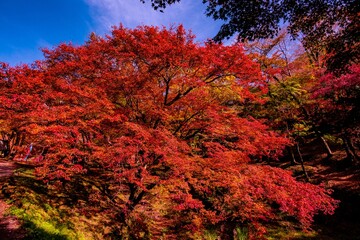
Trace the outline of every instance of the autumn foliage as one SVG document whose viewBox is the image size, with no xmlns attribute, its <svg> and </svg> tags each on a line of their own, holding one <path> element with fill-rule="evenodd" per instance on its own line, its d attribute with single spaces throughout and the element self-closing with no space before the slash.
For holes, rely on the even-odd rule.
<svg viewBox="0 0 360 240">
<path fill-rule="evenodd" d="M 112 34 L 103 38 L 93 35 L 82 47 L 64 43 L 51 50 L 44 50 L 45 60 L 36 62 L 30 66 L 10 67 L 2 63 L 0 73 L 0 129 L 4 137 L 9 139 L 13 158 L 23 159 L 32 144 L 31 159 L 39 164 L 37 171 L 38 177 L 50 184 L 58 187 L 75 199 L 75 205 L 83 212 L 102 212 L 112 227 L 109 235 L 130 236 L 135 239 L 158 238 L 175 239 L 200 238 L 206 229 L 214 229 L 225 239 L 232 236 L 236 227 L 247 227 L 252 237 L 256 238 L 264 232 L 267 223 L 294 217 L 302 227 L 308 228 L 317 212 L 332 214 L 336 204 L 324 188 L 306 183 L 297 182 L 289 172 L 277 168 L 253 164 L 254 159 L 277 158 L 289 142 L 285 137 L 274 132 L 257 119 L 244 115 L 239 105 L 247 102 L 263 104 L 267 86 L 258 66 L 246 56 L 241 45 L 225 46 L 211 42 L 203 44 L 195 43 L 193 36 L 185 31 L 181 26 L 167 30 L 153 27 L 139 27 L 131 31 L 121 26 L 113 29 Z"/>
<path fill-rule="evenodd" d="M 332 73 L 328 73 L 322 76 L 316 84 L 311 89 L 311 95 L 313 102 L 311 106 L 313 110 L 311 113 L 319 128 L 324 132 L 342 138 L 349 160 L 356 162 L 360 160 L 354 145 L 359 145 L 359 137 L 360 129 L 359 125 L 360 115 L 360 65 L 358 64 L 353 64 L 349 66 L 348 71 L 340 75 Z"/>
</svg>

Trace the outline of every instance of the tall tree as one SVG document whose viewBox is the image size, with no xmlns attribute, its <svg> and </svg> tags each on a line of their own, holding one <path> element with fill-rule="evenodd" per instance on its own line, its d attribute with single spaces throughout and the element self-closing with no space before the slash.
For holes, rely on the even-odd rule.
<svg viewBox="0 0 360 240">
<path fill-rule="evenodd" d="M 359 144 L 359 137 L 360 128 L 359 124 L 360 118 L 360 108 L 359 104 L 360 100 L 360 93 L 359 89 L 360 83 L 360 64 L 355 64 L 349 67 L 349 72 L 340 76 L 329 73 L 321 77 L 319 82 L 312 87 L 312 96 L 315 101 L 313 103 L 311 107 L 312 111 L 311 112 L 312 117 L 323 131 L 339 137 L 343 139 L 345 148 L 348 155 L 348 159 L 351 160 L 359 159 L 356 148 L 352 142 Z"/>
<path fill-rule="evenodd" d="M 323 130 L 318 127 L 317 120 L 312 117 L 310 109 L 314 106 L 309 105 L 315 101 L 311 97 L 311 89 L 317 84 L 319 77 L 319 73 L 323 73 L 322 64 L 312 64 L 301 45 L 296 46 L 292 43 L 290 44 L 289 36 L 284 32 L 273 39 L 268 39 L 246 43 L 245 46 L 251 57 L 261 65 L 261 69 L 268 80 L 269 90 L 268 95 L 269 101 L 259 109 L 263 117 L 268 118 L 268 123 L 277 129 L 287 133 L 290 137 L 294 139 L 306 137 L 312 139 L 315 137 L 319 138 L 324 144 L 324 149 L 327 151 L 329 158 L 332 154 L 331 150 L 323 137 Z M 255 109 L 252 113 L 260 112 Z"/>
<path fill-rule="evenodd" d="M 276 158 L 282 151 L 288 140 L 272 131 L 260 121 L 248 116 L 240 117 L 238 112 L 228 103 L 238 101 L 264 102 L 261 98 L 267 86 L 256 63 L 246 56 L 241 45 L 224 46 L 213 42 L 202 45 L 194 43 L 194 36 L 187 33 L 182 26 L 168 30 L 154 27 L 139 27 L 131 31 L 121 26 L 113 28 L 112 35 L 103 38 L 93 35 L 85 45 L 77 47 L 63 44 L 51 50 L 45 50 L 45 60 L 35 63 L 32 67 L 24 66 L 16 68 L 4 67 L 1 73 L 0 86 L 3 93 L 0 97 L 0 121 L 6 123 L 7 130 L 16 129 L 26 137 L 19 148 L 33 146 L 33 155 L 41 165 L 37 170 L 38 176 L 48 183 L 58 186 L 86 211 L 100 211 L 112 222 L 113 234 L 139 239 L 168 238 L 199 239 L 206 228 L 215 228 L 224 237 L 231 235 L 237 226 L 246 226 L 254 237 L 262 233 L 264 224 L 271 220 L 276 221 L 293 215 L 301 227 L 308 228 L 317 212 L 332 213 L 337 202 L 329 197 L 329 192 L 321 187 L 296 181 L 289 172 L 276 168 L 251 164 L 251 159 L 264 156 Z"/>
</svg>

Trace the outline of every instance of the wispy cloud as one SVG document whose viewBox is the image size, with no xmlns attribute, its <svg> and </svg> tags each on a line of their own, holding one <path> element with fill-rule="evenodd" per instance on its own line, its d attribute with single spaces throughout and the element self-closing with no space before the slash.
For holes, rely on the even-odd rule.
<svg viewBox="0 0 360 240">
<path fill-rule="evenodd" d="M 205 7 L 200 1 L 187 0 L 183 0 L 179 3 L 167 7 L 163 13 L 156 11 L 151 8 L 149 0 L 144 4 L 139 1 L 141 0 L 84 0 L 89 5 L 92 17 L 95 24 L 94 30 L 101 34 L 108 33 L 113 25 L 118 25 L 121 23 L 126 27 L 133 28 L 140 25 L 168 26 L 182 24 L 188 29 L 193 31 L 197 36 L 200 41 L 205 40 L 214 36 L 219 28 L 219 23 L 214 22 L 211 18 L 208 18 L 204 15 Z"/>
</svg>

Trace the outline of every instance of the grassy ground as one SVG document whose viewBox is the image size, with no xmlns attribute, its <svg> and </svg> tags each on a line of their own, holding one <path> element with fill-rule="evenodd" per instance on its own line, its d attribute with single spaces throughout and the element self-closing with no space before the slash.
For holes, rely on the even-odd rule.
<svg viewBox="0 0 360 240">
<path fill-rule="evenodd" d="M 9 214 L 17 216 L 22 222 L 27 234 L 25 239 L 50 240 L 64 240 L 77 239 L 81 240 L 98 239 L 103 239 L 102 235 L 95 230 L 101 221 L 101 216 L 90 216 L 81 215 L 72 209 L 71 202 L 66 203 L 68 199 L 62 194 L 45 186 L 42 182 L 35 179 L 32 173 L 34 169 L 21 167 L 16 170 L 15 174 L 11 177 L 9 182 L 3 188 L 3 193 L 8 201 L 12 206 L 9 210 Z"/>
</svg>

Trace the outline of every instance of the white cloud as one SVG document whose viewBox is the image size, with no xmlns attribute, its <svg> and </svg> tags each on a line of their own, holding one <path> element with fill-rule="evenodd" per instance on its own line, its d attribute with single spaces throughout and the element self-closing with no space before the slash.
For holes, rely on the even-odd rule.
<svg viewBox="0 0 360 240">
<path fill-rule="evenodd" d="M 94 28 L 96 32 L 101 34 L 110 32 L 111 26 L 118 25 L 121 23 L 126 27 L 133 28 L 140 25 L 146 25 L 163 26 L 167 27 L 174 25 L 183 24 L 187 30 L 192 30 L 195 35 L 197 35 L 198 40 L 202 41 L 214 36 L 219 28 L 219 23 L 214 22 L 211 18 L 207 18 L 204 14 L 205 10 L 205 6 L 200 1 L 188 0 L 183 0 L 166 8 L 163 13 L 153 10 L 150 5 L 150 0 L 149 0 L 144 4 L 139 1 L 141 0 L 84 0 L 90 7 L 91 15 L 96 25 Z"/>
</svg>

